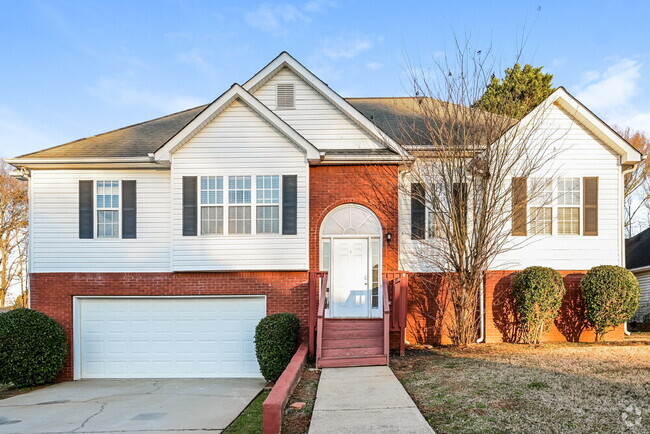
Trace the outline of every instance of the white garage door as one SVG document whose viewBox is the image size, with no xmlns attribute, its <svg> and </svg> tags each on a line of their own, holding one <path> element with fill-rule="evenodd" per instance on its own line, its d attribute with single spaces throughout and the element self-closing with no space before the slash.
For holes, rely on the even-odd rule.
<svg viewBox="0 0 650 434">
<path fill-rule="evenodd" d="M 82 298 L 77 300 L 76 357 L 75 365 L 77 378 L 166 378 L 261 377 L 255 355 L 253 339 L 255 326 L 265 314 L 265 299 L 261 297 L 236 297 L 200 298 Z"/>
</svg>

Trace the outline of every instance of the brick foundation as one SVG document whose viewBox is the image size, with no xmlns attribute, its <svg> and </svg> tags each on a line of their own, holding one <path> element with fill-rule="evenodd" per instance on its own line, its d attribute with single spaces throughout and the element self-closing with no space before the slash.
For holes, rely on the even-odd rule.
<svg viewBox="0 0 650 434">
<path fill-rule="evenodd" d="M 407 332 L 407 341 L 411 343 L 446 344 L 452 343 L 447 332 L 447 323 L 452 313 L 448 294 L 444 286 L 444 275 L 433 274 L 411 274 L 410 281 Z M 485 290 L 485 343 L 518 342 L 519 330 L 514 307 L 514 301 L 511 294 L 511 282 L 516 271 L 493 271 L 486 273 Z M 586 271 L 558 271 L 563 275 L 566 291 L 559 314 L 548 333 L 542 338 L 543 342 L 593 342 L 595 338 L 594 332 L 586 322 L 584 307 L 579 284 Z M 624 336 L 624 326 L 622 325 L 604 335 L 604 340 L 622 340 Z"/>
<path fill-rule="evenodd" d="M 113 296 L 228 295 L 266 295 L 267 314 L 286 312 L 294 313 L 300 318 L 302 329 L 307 331 L 308 277 L 307 272 L 234 272 L 230 273 L 36 273 L 31 275 L 31 307 L 52 317 L 62 325 L 68 337 L 70 356 L 58 380 L 69 380 L 73 379 L 72 356 L 73 323 L 72 300 L 74 296 L 87 296 L 92 295 Z"/>
</svg>

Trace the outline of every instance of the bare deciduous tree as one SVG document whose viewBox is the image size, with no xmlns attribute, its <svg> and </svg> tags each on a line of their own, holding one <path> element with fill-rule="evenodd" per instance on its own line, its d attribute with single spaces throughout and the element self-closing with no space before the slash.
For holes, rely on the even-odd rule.
<svg viewBox="0 0 650 434">
<path fill-rule="evenodd" d="M 26 248 L 28 223 L 28 197 L 26 184 L 10 176 L 10 166 L 0 160 L 0 308 L 5 306 L 7 293 L 12 286 L 17 284 L 21 286 L 20 290 L 24 291 L 26 285 L 25 280 Z"/>
<path fill-rule="evenodd" d="M 625 175 L 625 180 L 624 195 L 625 199 L 624 208 L 625 230 L 626 237 L 631 237 L 640 229 L 644 229 L 650 226 L 650 218 L 641 219 L 639 215 L 643 210 L 650 211 L 650 205 L 648 200 L 650 197 L 650 168 L 647 164 L 647 160 L 643 160 L 630 172 Z M 638 131 L 633 131 L 629 127 L 624 129 L 617 128 L 618 133 L 633 146 L 646 156 L 650 150 L 650 138 L 645 133 Z M 639 227 L 635 227 L 635 221 Z"/>
<path fill-rule="evenodd" d="M 415 239 L 412 243 L 404 243 L 401 259 L 414 261 L 410 268 L 434 270 L 443 274 L 450 308 L 445 326 L 454 344 L 464 346 L 476 341 L 478 332 L 480 294 L 484 285 L 484 275 L 498 255 L 519 246 L 527 237 L 512 237 L 511 222 L 514 231 L 529 230 L 544 234 L 551 224 L 551 217 L 521 213 L 522 218 L 513 218 L 513 205 L 527 209 L 527 203 L 537 202 L 542 213 L 546 203 L 553 198 L 549 191 L 554 173 L 551 162 L 558 151 L 564 133 L 545 122 L 549 112 L 544 107 L 534 110 L 520 121 L 470 107 L 480 98 L 494 73 L 490 53 L 475 50 L 469 44 L 457 46 L 454 58 L 437 62 L 432 69 L 408 67 L 413 98 L 400 100 L 396 98 L 395 104 L 409 107 L 396 108 L 391 114 L 399 113 L 399 131 L 392 131 L 409 150 L 409 157 L 405 159 L 399 188 L 402 197 L 408 197 L 418 205 L 417 213 L 426 215 L 414 218 L 424 227 L 415 227 L 413 221 L 402 222 L 402 227 L 412 227 L 413 234 L 402 234 Z M 432 293 L 438 291 L 439 279 L 430 279 Z M 501 104 L 520 104 L 517 100 L 504 99 Z"/>
</svg>

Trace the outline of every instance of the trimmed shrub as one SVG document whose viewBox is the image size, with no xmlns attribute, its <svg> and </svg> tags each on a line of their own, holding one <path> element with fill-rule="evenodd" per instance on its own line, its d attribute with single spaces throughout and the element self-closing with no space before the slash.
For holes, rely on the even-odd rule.
<svg viewBox="0 0 650 434">
<path fill-rule="evenodd" d="M 256 327 L 255 332 L 255 347 L 257 359 L 260 367 L 261 372 L 267 381 L 276 381 L 280 376 L 289 363 L 296 350 L 299 334 L 300 325 L 299 320 L 296 315 L 289 313 L 278 313 L 263 318 Z"/>
<path fill-rule="evenodd" d="M 581 281 L 581 286 L 585 303 L 586 313 L 586 318 L 595 330 L 596 334 L 596 341 L 600 340 L 609 330 L 629 320 L 635 313 L 639 307 L 640 293 L 640 286 L 634 274 L 623 267 L 607 265 L 592 267 Z"/>
<path fill-rule="evenodd" d="M 16 387 L 21 387 L 39 385 L 53 381 L 63 365 L 67 357 L 67 340 L 63 328 L 55 321 L 43 313 L 34 310 L 19 308 L 0 315 L 0 384 L 10 384 Z"/>
<path fill-rule="evenodd" d="M 556 270 L 547 267 L 531 266 L 516 274 L 513 283 L 513 294 L 517 311 L 519 315 L 522 328 L 522 339 L 527 343 L 538 344 L 541 338 L 549 329 L 552 322 L 557 315 L 562 303 L 565 292 L 562 276 Z"/>
</svg>

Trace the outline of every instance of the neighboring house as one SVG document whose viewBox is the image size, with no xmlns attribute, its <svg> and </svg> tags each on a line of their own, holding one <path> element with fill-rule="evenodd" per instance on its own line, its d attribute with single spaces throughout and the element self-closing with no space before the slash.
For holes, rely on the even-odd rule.
<svg viewBox="0 0 650 434">
<path fill-rule="evenodd" d="M 71 357 L 61 378 L 184 377 L 238 377 L 259 375 L 252 338 L 255 325 L 265 314 L 295 312 L 313 342 L 315 327 L 321 330 L 317 355 L 320 366 L 387 364 L 388 332 L 396 345 L 408 341 L 445 341 L 444 331 L 431 325 L 432 318 L 442 316 L 418 282 L 436 270 L 423 269 L 412 257 L 411 199 L 398 191 L 409 143 L 400 143 L 395 122 L 417 104 L 415 98 L 342 98 L 287 53 L 283 53 L 242 85 L 234 85 L 210 104 L 22 156 L 9 161 L 29 178 L 31 306 L 61 322 L 69 336 Z M 567 151 L 553 163 L 575 198 L 575 219 L 557 236 L 558 203 L 549 204 L 553 218 L 551 235 L 518 236 L 528 242 L 502 256 L 486 279 L 484 321 L 485 342 L 506 340 L 504 313 L 498 300 L 505 293 L 512 271 L 534 264 L 560 269 L 572 288 L 565 304 L 568 310 L 549 339 L 585 339 L 583 320 L 572 314 L 576 279 L 593 266 L 603 264 L 623 265 L 623 171 L 640 160 L 642 155 L 561 88 L 547 100 L 548 122 L 562 130 Z M 583 228 L 583 179 L 597 177 L 595 221 L 587 234 Z M 320 270 L 329 272 L 327 305 L 318 295 Z M 316 321 L 318 310 L 327 319 Z"/>
<path fill-rule="evenodd" d="M 650 325 L 650 228 L 626 240 L 626 267 L 635 274 L 639 282 L 641 289 L 641 293 L 640 306 L 632 321 Z"/>
</svg>

